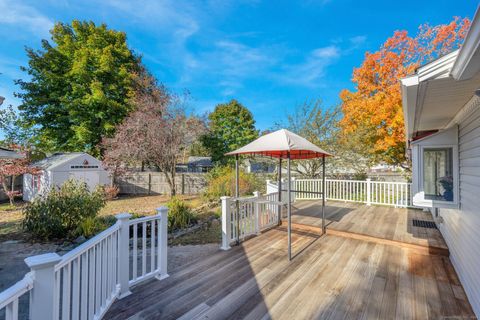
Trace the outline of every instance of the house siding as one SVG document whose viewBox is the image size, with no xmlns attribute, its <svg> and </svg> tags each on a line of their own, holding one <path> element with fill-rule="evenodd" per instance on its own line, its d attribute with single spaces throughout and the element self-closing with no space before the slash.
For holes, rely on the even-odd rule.
<svg viewBox="0 0 480 320">
<path fill-rule="evenodd" d="M 480 316 L 480 275 L 479 271 L 480 261 L 480 172 L 480 108 L 477 107 L 474 111 L 459 122 L 459 164 L 460 168 L 459 177 L 460 209 L 439 209 L 440 214 L 444 221 L 439 227 L 449 248 L 452 261 L 468 296 L 470 302 L 477 316 Z"/>
</svg>

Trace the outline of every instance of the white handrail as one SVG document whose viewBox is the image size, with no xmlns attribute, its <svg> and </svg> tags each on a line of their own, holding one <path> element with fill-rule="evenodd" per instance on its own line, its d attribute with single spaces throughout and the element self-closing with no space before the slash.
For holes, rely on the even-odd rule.
<svg viewBox="0 0 480 320">
<path fill-rule="evenodd" d="M 19 299 L 21 296 L 30 291 L 33 287 L 34 280 L 34 276 L 33 272 L 28 272 L 24 277 L 24 278 L 2 292 L 0 294 L 0 310 L 5 309 L 5 320 L 18 319 Z"/>
<path fill-rule="evenodd" d="M 161 280 L 167 277 L 167 236 L 168 211 L 167 207 L 160 207 L 157 215 L 130 220 L 131 214 L 119 214 L 115 224 L 83 244 L 67 253 L 62 257 L 51 253 L 30 257 L 24 260 L 32 270 L 24 278 L 8 289 L 0 293 L 0 311 L 5 307 L 6 320 L 18 319 L 19 297 L 28 292 L 31 296 L 30 313 L 31 320 L 49 319 L 101 319 L 115 300 L 127 296 L 131 286 L 154 276 Z M 142 262 L 149 261 L 149 265 L 142 264 L 142 273 L 138 275 L 130 270 L 130 265 L 137 265 L 137 248 L 136 239 L 138 226 L 142 226 Z M 146 235 L 148 223 L 150 235 Z M 132 246 L 130 238 L 134 238 Z"/>
<path fill-rule="evenodd" d="M 369 205 L 373 204 L 400 207 L 412 207 L 411 183 L 403 182 L 371 181 L 370 179 L 364 180 L 346 180 L 326 179 L 325 188 L 325 199 L 348 202 L 357 202 Z M 322 183 L 321 179 L 297 179 L 293 181 L 293 190 L 297 190 L 294 194 L 296 200 L 317 200 L 322 198 Z M 267 181 L 267 190 L 276 191 L 278 188 L 275 182 Z"/>
<path fill-rule="evenodd" d="M 120 228 L 117 222 L 115 224 L 94 237 L 70 251 L 63 255 L 60 263 L 55 266 L 55 271 L 59 271 L 58 270 L 74 260 L 87 251 L 112 234 Z"/>
</svg>

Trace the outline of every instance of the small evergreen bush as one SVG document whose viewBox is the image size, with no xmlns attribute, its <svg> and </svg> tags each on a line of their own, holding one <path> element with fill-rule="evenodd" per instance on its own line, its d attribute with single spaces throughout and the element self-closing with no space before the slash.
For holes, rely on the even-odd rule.
<svg viewBox="0 0 480 320">
<path fill-rule="evenodd" d="M 23 225 L 26 230 L 32 233 L 36 237 L 44 239 L 69 238 L 81 235 L 87 236 L 81 233 L 87 231 L 90 233 L 96 228 L 94 220 L 98 213 L 105 204 L 105 198 L 104 193 L 100 187 L 91 192 L 85 183 L 71 179 L 67 181 L 59 188 L 52 189 L 48 194 L 36 198 L 23 209 L 24 217 Z"/>
<path fill-rule="evenodd" d="M 168 229 L 170 233 L 175 230 L 187 228 L 187 227 L 196 222 L 196 218 L 188 204 L 183 201 L 177 197 L 172 197 L 170 201 L 167 204 L 169 209 L 168 214 Z"/>
</svg>

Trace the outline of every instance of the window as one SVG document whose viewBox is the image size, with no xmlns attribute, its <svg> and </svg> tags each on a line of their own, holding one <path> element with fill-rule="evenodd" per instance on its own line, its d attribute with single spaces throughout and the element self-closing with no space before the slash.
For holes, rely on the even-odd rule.
<svg viewBox="0 0 480 320">
<path fill-rule="evenodd" d="M 453 202 L 454 198 L 454 185 L 453 162 L 453 148 L 423 148 L 423 184 L 425 196 L 425 199 L 432 200 Z"/>
<path fill-rule="evenodd" d="M 96 168 L 94 169 L 98 168 L 98 166 L 90 165 L 73 165 L 72 164 L 71 169 L 85 169 Z"/>
<path fill-rule="evenodd" d="M 31 183 L 32 185 L 32 190 L 36 192 L 37 191 L 39 191 L 41 186 L 41 177 L 38 175 L 32 175 Z"/>
</svg>

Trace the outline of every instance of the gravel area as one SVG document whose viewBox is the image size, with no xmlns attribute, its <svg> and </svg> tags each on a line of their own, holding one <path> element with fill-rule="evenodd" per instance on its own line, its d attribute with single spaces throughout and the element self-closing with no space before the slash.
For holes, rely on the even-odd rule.
<svg viewBox="0 0 480 320">
<path fill-rule="evenodd" d="M 60 255 L 65 254 L 71 247 L 65 247 L 59 244 L 45 243 L 31 243 L 18 240 L 13 241 L 5 241 L 0 243 L 0 292 L 22 279 L 29 270 L 24 261 L 24 259 L 30 256 L 51 252 L 56 252 Z M 169 272 L 173 272 L 184 265 L 198 259 L 215 253 L 220 250 L 218 242 L 213 244 L 174 246 L 168 248 L 168 268 Z"/>
</svg>

